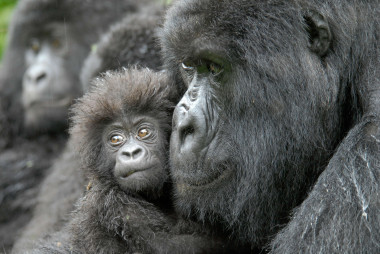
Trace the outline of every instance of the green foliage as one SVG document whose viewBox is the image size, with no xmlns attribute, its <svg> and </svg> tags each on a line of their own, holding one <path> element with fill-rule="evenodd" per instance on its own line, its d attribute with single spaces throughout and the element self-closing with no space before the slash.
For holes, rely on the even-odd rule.
<svg viewBox="0 0 380 254">
<path fill-rule="evenodd" d="M 6 45 L 6 38 L 8 26 L 12 11 L 15 6 L 17 1 L 15 0 L 0 0 L 0 59 L 2 58 L 3 52 Z"/>
</svg>

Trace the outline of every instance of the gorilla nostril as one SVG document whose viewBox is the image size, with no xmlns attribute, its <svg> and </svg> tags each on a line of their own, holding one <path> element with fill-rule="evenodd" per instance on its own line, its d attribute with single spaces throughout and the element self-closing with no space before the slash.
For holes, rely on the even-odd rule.
<svg viewBox="0 0 380 254">
<path fill-rule="evenodd" d="M 190 108 L 189 107 L 186 103 L 183 103 L 179 106 L 182 107 L 187 111 L 189 111 Z"/>
<path fill-rule="evenodd" d="M 195 130 L 194 130 L 193 126 L 189 126 L 185 128 L 184 127 L 183 134 L 184 135 L 189 135 L 193 133 L 194 133 Z"/>
<path fill-rule="evenodd" d="M 191 125 L 189 125 L 181 129 L 180 134 L 180 139 L 182 144 L 185 143 L 186 138 L 192 135 L 195 131 L 194 127 Z"/>
<path fill-rule="evenodd" d="M 142 153 L 142 149 L 140 148 L 137 149 L 132 152 L 132 158 L 136 158 L 140 156 Z"/>
<path fill-rule="evenodd" d="M 46 76 L 46 73 L 43 73 L 39 74 L 36 78 L 36 82 L 38 83 L 42 80 L 46 78 L 47 74 Z"/>
<path fill-rule="evenodd" d="M 140 148 L 136 148 L 138 149 L 134 149 L 129 151 L 124 151 L 123 154 L 124 155 L 129 159 L 137 159 L 142 153 L 142 149 Z"/>
</svg>

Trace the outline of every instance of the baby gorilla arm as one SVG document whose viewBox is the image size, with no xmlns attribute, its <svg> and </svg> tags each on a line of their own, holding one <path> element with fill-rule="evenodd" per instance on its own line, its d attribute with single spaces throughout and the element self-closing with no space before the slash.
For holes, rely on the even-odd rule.
<svg viewBox="0 0 380 254">
<path fill-rule="evenodd" d="M 48 241 L 41 243 L 40 247 L 30 253 L 136 253 L 230 253 L 223 245 L 222 241 L 212 239 L 204 233 L 200 232 L 197 225 L 189 223 L 182 227 L 187 227 L 186 233 L 182 233 L 176 232 L 177 224 L 175 217 L 161 211 L 153 204 L 144 200 L 140 197 L 129 195 L 113 187 L 106 189 L 98 182 L 94 182 L 84 198 L 80 201 L 80 205 L 74 214 L 73 218 L 67 226 L 60 232 L 52 236 Z"/>
</svg>

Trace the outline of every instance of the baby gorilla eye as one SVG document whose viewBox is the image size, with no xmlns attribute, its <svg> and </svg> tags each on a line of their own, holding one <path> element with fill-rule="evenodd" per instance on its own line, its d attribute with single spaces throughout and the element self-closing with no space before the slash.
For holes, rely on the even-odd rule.
<svg viewBox="0 0 380 254">
<path fill-rule="evenodd" d="M 110 139 L 110 143 L 115 146 L 120 144 L 124 141 L 124 137 L 120 135 L 113 135 Z"/>
<path fill-rule="evenodd" d="M 138 137 L 140 138 L 144 138 L 148 137 L 150 133 L 148 129 L 146 128 L 141 128 L 143 129 L 139 129 L 138 132 Z"/>
</svg>

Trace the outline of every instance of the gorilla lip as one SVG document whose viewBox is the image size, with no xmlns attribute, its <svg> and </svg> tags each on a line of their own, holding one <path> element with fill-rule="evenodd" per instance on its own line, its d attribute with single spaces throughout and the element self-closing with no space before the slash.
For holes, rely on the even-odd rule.
<svg viewBox="0 0 380 254">
<path fill-rule="evenodd" d="M 232 175 L 233 169 L 224 165 L 225 164 L 219 164 L 220 166 L 216 167 L 220 169 L 221 170 L 214 170 L 216 171 L 214 174 L 203 177 L 198 177 L 195 179 L 193 178 L 183 177 L 183 174 L 180 174 L 180 179 L 182 183 L 196 188 L 197 187 L 203 187 L 207 186 L 216 185 L 225 179 Z M 206 171 L 208 170 L 204 170 L 202 171 Z"/>
<path fill-rule="evenodd" d="M 179 190 L 183 190 L 183 188 L 190 188 L 194 189 L 201 188 L 212 189 L 210 188 L 216 187 L 222 182 L 228 179 L 232 176 L 233 170 L 234 169 L 225 169 L 221 172 L 215 177 L 211 179 L 204 181 L 200 181 L 196 183 L 192 182 L 194 181 L 189 181 L 189 179 L 183 179 L 183 178 L 177 183 L 177 187 Z"/>
<path fill-rule="evenodd" d="M 50 98 L 48 99 L 31 101 L 27 107 L 63 107 L 71 105 L 72 99 L 71 97 L 64 97 L 62 98 Z"/>
<path fill-rule="evenodd" d="M 126 178 L 133 174 L 137 172 L 144 171 L 142 170 L 132 170 L 130 171 L 125 174 L 122 174 L 124 175 L 120 177 L 123 178 L 121 179 Z"/>
<path fill-rule="evenodd" d="M 120 175 L 120 178 L 123 179 L 127 178 L 135 173 L 146 171 L 151 169 L 152 168 L 154 167 L 149 167 L 147 168 L 137 169 L 137 168 L 129 170 L 125 170 L 126 172 Z"/>
</svg>

